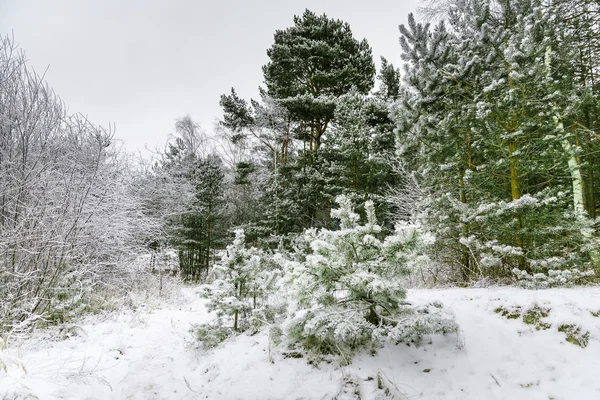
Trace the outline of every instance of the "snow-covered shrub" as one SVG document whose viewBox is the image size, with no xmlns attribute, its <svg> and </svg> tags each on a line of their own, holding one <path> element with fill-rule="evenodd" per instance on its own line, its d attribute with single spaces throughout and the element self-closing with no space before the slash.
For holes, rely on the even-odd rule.
<svg viewBox="0 0 600 400">
<path fill-rule="evenodd" d="M 310 253 L 298 260 L 288 260 L 284 262 L 285 280 L 291 289 L 295 307 L 282 326 L 288 337 L 307 349 L 319 353 L 338 354 L 347 359 L 356 348 L 375 345 L 386 339 L 396 342 L 401 341 L 419 343 L 423 335 L 434 333 L 448 333 L 457 331 L 457 324 L 442 315 L 441 304 L 417 310 L 405 301 L 406 291 L 403 285 L 402 277 L 421 264 L 429 261 L 422 250 L 434 241 L 433 236 L 422 231 L 419 226 L 407 223 L 398 224 L 393 235 L 383 238 L 382 228 L 377 224 L 373 203 L 368 201 L 365 205 L 367 219 L 365 224 L 359 224 L 359 215 L 353 211 L 349 198 L 340 195 L 336 200 L 341 208 L 333 211 L 331 216 L 340 220 L 340 230 L 308 229 L 303 236 L 310 244 Z"/>
<path fill-rule="evenodd" d="M 269 295 L 273 290 L 279 273 L 276 268 L 271 268 L 267 253 L 253 247 L 246 248 L 244 230 L 235 230 L 235 237 L 233 243 L 229 245 L 221 261 L 213 268 L 217 278 L 211 285 L 203 285 L 201 289 L 201 296 L 209 300 L 206 308 L 215 312 L 217 319 L 213 324 L 206 324 L 199 327 L 199 340 L 203 336 L 207 338 L 208 342 L 213 341 L 207 332 L 215 329 L 220 331 L 224 329 L 234 332 L 244 331 L 251 328 L 256 332 L 263 323 L 271 318 L 271 314 L 274 312 L 267 301 Z M 225 339 L 228 335 L 220 334 L 216 336 Z"/>
<path fill-rule="evenodd" d="M 583 284 L 587 282 L 595 276 L 594 270 L 581 270 L 576 268 L 560 270 L 552 269 L 548 270 L 547 273 L 539 272 L 534 274 L 530 274 L 526 271 L 514 268 L 512 272 L 513 272 L 520 285 L 527 288 L 537 289 L 544 288 L 562 286 L 570 286 L 578 284 Z"/>
<path fill-rule="evenodd" d="M 224 341 L 231 336 L 235 334 L 235 331 L 231 328 L 218 325 L 202 324 L 195 327 L 195 331 L 196 339 L 201 342 L 204 349 L 210 349 L 215 347 Z"/>
</svg>

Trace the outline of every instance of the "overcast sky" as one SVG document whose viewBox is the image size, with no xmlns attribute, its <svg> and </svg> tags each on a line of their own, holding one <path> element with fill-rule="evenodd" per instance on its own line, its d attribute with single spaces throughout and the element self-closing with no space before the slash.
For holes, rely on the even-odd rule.
<svg viewBox="0 0 600 400">
<path fill-rule="evenodd" d="M 49 67 L 46 77 L 49 84 L 73 112 L 82 112 L 95 122 L 103 125 L 114 122 L 117 128 L 116 136 L 132 150 L 162 146 L 173 131 L 175 118 L 189 114 L 209 133 L 220 116 L 219 97 L 234 87 L 243 98 L 258 97 L 258 86 L 263 84 L 261 66 L 267 63 L 266 49 L 272 45 L 274 31 L 293 25 L 293 15 L 301 14 L 307 8 L 317 13 L 341 19 L 349 23 L 356 39 L 366 38 L 372 47 L 376 63 L 381 55 L 399 66 L 398 25 L 406 22 L 408 13 L 415 10 L 418 0 L 194 0 L 0 0 L 0 34 L 14 33 L 15 39 L 26 52 L 31 65 L 40 73 Z"/>
</svg>

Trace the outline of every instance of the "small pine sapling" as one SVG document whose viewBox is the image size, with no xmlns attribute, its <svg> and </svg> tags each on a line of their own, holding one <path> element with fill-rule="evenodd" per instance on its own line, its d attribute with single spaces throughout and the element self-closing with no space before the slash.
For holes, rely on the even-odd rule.
<svg viewBox="0 0 600 400">
<path fill-rule="evenodd" d="M 286 280 L 298 305 L 284 324 L 287 335 L 307 349 L 322 354 L 337 354 L 348 360 L 352 352 L 359 347 L 375 347 L 386 338 L 395 342 L 419 342 L 423 335 L 431 333 L 447 333 L 457 331 L 457 325 L 451 320 L 443 318 L 441 304 L 416 310 L 405 302 L 406 294 L 403 278 L 417 265 L 428 261 L 422 250 L 434 241 L 431 235 L 421 232 L 419 226 L 409 223 L 399 224 L 394 234 L 383 239 L 382 227 L 377 224 L 373 202 L 369 201 L 365 204 L 366 224 L 360 224 L 358 214 L 353 211 L 350 199 L 340 195 L 336 200 L 340 207 L 332 212 L 332 216 L 340 221 L 340 230 L 308 229 L 303 236 L 310 244 L 310 253 L 301 261 L 288 260 L 285 264 Z"/>
<path fill-rule="evenodd" d="M 206 347 L 214 347 L 209 345 L 215 331 L 221 332 L 216 337 L 222 339 L 214 341 L 215 345 L 229 336 L 220 331 L 228 331 L 232 333 L 244 331 L 251 327 L 256 330 L 260 329 L 261 316 L 265 315 L 266 299 L 273 289 L 278 275 L 278 271 L 268 267 L 267 257 L 265 253 L 253 247 L 246 249 L 244 230 L 235 230 L 235 237 L 233 243 L 228 246 L 221 262 L 213 267 L 218 277 L 211 285 L 202 285 L 201 296 L 208 299 L 207 308 L 215 312 L 217 319 L 213 325 L 203 325 L 198 328 L 199 339 L 204 342 Z"/>
</svg>

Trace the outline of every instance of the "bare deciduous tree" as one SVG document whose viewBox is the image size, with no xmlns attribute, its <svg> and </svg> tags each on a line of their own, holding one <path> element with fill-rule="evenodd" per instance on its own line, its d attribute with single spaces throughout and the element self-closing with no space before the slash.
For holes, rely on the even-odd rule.
<svg viewBox="0 0 600 400">
<path fill-rule="evenodd" d="M 134 190 L 137 178 L 132 167 L 113 142 L 114 127 L 107 129 L 94 125 L 83 115 L 68 115 L 61 101 L 46 84 L 43 78 L 27 67 L 24 54 L 17 47 L 11 37 L 0 38 L 0 332 L 19 330 L 39 319 L 63 319 L 67 309 L 79 307 L 82 297 L 99 282 L 106 284 L 117 275 L 123 280 L 123 268 L 139 254 L 146 251 L 147 236 L 155 237 L 160 234 L 160 221 L 144 211 L 143 197 Z"/>
</svg>

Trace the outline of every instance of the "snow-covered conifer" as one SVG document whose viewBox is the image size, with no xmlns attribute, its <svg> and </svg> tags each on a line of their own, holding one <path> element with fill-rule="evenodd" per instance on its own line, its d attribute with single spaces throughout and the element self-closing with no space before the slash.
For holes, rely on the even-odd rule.
<svg viewBox="0 0 600 400">
<path fill-rule="evenodd" d="M 252 327 L 257 328 L 265 317 L 265 308 L 268 308 L 267 297 L 273 290 L 278 274 L 277 269 L 267 268 L 266 254 L 262 251 L 253 247 L 246 248 L 244 231 L 240 229 L 235 231 L 235 237 L 232 243 L 228 246 L 220 262 L 214 268 L 217 278 L 213 283 L 202 287 L 201 295 L 209 300 L 207 307 L 210 311 L 214 311 L 217 317 L 216 326 L 202 325 L 199 330 L 208 336 L 212 327 L 214 331 L 224 330 L 242 331 Z M 200 339 L 206 341 L 206 337 Z"/>
<path fill-rule="evenodd" d="M 419 226 L 408 223 L 398 225 L 394 234 L 384 239 L 381 226 L 377 224 L 373 203 L 369 201 L 365 204 L 366 220 L 364 224 L 359 223 L 359 216 L 353 209 L 350 199 L 340 195 L 336 200 L 340 207 L 331 214 L 340 221 L 340 230 L 310 229 L 305 232 L 304 239 L 310 243 L 310 252 L 302 261 L 289 261 L 285 263 L 286 279 L 293 293 L 292 297 L 298 306 L 290 305 L 292 312 L 284 325 L 289 337 L 297 341 L 307 349 L 322 353 L 332 353 L 348 356 L 354 349 L 381 341 L 387 337 L 394 341 L 407 341 L 418 342 L 423 334 L 453 332 L 457 330 L 456 324 L 448 319 L 434 317 L 433 313 L 428 314 L 429 319 L 425 319 L 405 302 L 406 294 L 403 279 L 416 264 L 429 262 L 421 250 L 432 243 L 433 237 L 421 231 Z"/>
</svg>

